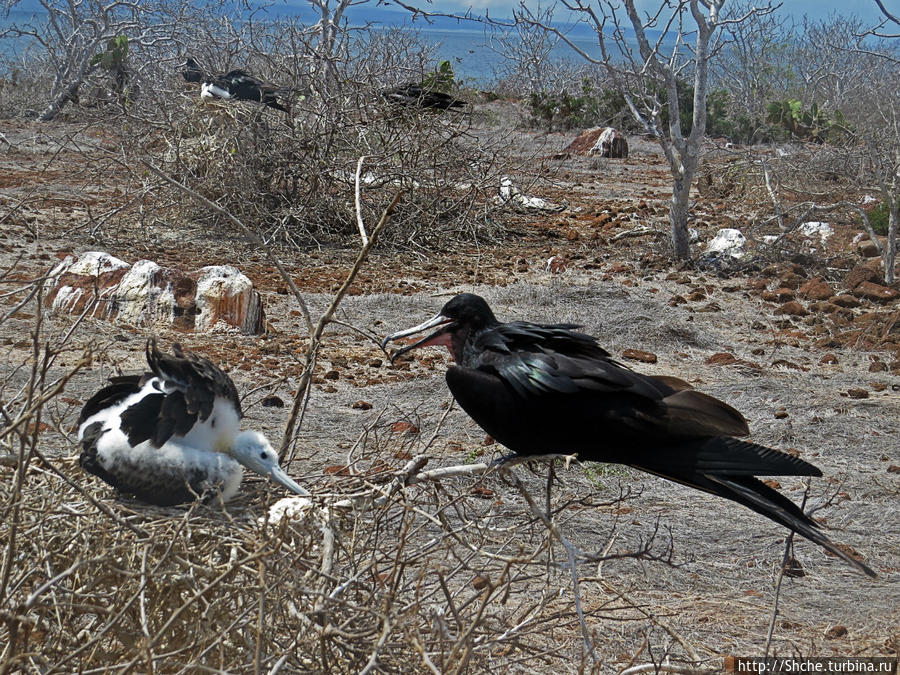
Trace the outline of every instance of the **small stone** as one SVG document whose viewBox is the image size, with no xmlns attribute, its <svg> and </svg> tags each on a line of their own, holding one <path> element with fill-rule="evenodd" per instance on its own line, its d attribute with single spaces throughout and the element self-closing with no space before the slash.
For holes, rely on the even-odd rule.
<svg viewBox="0 0 900 675">
<path fill-rule="evenodd" d="M 840 625 L 836 625 L 827 630 L 825 634 L 825 639 L 837 639 L 845 636 L 849 633 L 846 627 Z"/>
<path fill-rule="evenodd" d="M 852 388 L 847 391 L 847 396 L 854 399 L 864 399 L 869 397 L 869 393 L 866 389 L 862 388 Z"/>
<path fill-rule="evenodd" d="M 794 272 L 787 272 L 779 277 L 779 282 L 781 287 L 794 290 L 798 289 L 803 282 L 803 277 Z"/>
<path fill-rule="evenodd" d="M 355 409 L 364 410 L 369 410 L 373 407 L 371 403 L 363 400 L 358 400 L 351 404 L 351 408 Z"/>
<path fill-rule="evenodd" d="M 699 288 L 692 291 L 687 297 L 687 301 L 697 301 L 705 299 L 707 296 L 705 290 Z"/>
<path fill-rule="evenodd" d="M 823 280 L 819 276 L 802 284 L 798 290 L 799 296 L 812 300 L 825 300 L 833 296 L 833 289 Z"/>
<path fill-rule="evenodd" d="M 838 362 L 836 355 L 832 353 L 827 353 L 818 361 L 822 365 L 836 365 Z"/>
<path fill-rule="evenodd" d="M 795 296 L 793 290 L 783 287 L 772 291 L 765 291 L 760 295 L 763 299 L 769 302 L 785 302 L 794 300 Z"/>
<path fill-rule="evenodd" d="M 786 577 L 800 578 L 806 576 L 806 574 L 802 566 L 798 560 L 792 556 L 785 562 L 784 569 L 784 573 Z M 782 622 L 787 623 L 789 628 L 790 626 L 789 622 Z"/>
<path fill-rule="evenodd" d="M 892 465 L 894 464 L 887 466 L 887 472 L 900 474 L 900 465 Z"/>
<path fill-rule="evenodd" d="M 339 379 L 339 375 L 338 371 L 334 370 L 331 370 L 327 372 L 323 376 L 325 380 L 335 380 Z"/>
<path fill-rule="evenodd" d="M 623 358 L 629 359 L 651 364 L 657 363 L 658 359 L 657 355 L 652 353 L 635 349 L 625 349 L 622 354 Z"/>
<path fill-rule="evenodd" d="M 778 315 L 801 316 L 809 315 L 809 311 L 798 302 L 796 301 L 790 301 L 782 305 L 782 306 L 775 310 L 774 314 Z"/>
<path fill-rule="evenodd" d="M 873 258 L 879 256 L 878 248 L 874 242 L 869 239 L 861 241 L 857 244 L 857 250 L 860 255 L 865 258 Z"/>
<path fill-rule="evenodd" d="M 861 302 L 853 296 L 848 294 L 841 294 L 833 297 L 829 300 L 830 303 L 842 308 L 852 309 L 860 306 Z"/>
<path fill-rule="evenodd" d="M 368 362 L 367 366 L 374 368 L 379 368 L 383 365 L 383 360 L 379 358 L 375 358 L 377 359 L 372 359 Z"/>
<path fill-rule="evenodd" d="M 867 281 L 863 281 L 854 288 L 853 293 L 858 297 L 871 300 L 878 302 L 888 302 L 900 297 L 900 292 L 893 288 Z"/>
<path fill-rule="evenodd" d="M 473 578 L 472 583 L 473 587 L 477 590 L 481 590 L 488 587 L 490 585 L 490 581 L 488 577 L 482 575 L 478 575 Z"/>
<path fill-rule="evenodd" d="M 780 409 L 774 413 L 774 417 L 777 419 L 785 419 L 789 417 L 789 416 L 788 412 L 784 409 Z"/>
<path fill-rule="evenodd" d="M 737 363 L 738 359 L 733 355 L 729 353 L 722 352 L 711 355 L 706 361 L 706 365 L 731 365 Z"/>
<path fill-rule="evenodd" d="M 879 360 L 875 360 L 870 363 L 868 370 L 870 372 L 884 372 L 888 370 L 888 366 L 883 361 Z"/>
<path fill-rule="evenodd" d="M 261 404 L 264 407 L 268 407 L 283 408 L 285 405 L 284 401 L 276 395 L 272 394 L 273 395 L 269 395 L 262 399 Z"/>
<path fill-rule="evenodd" d="M 397 421 L 390 425 L 391 431 L 395 433 L 406 433 L 412 435 L 419 434 L 419 428 L 410 422 L 404 421 Z"/>
<path fill-rule="evenodd" d="M 845 287 L 852 290 L 861 283 L 865 281 L 876 283 L 883 281 L 878 272 L 865 264 L 859 263 L 848 273 L 844 280 Z"/>
</svg>

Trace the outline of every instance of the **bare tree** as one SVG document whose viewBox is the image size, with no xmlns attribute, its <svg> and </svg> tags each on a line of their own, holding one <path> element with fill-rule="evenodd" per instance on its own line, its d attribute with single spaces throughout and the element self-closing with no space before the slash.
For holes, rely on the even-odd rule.
<svg viewBox="0 0 900 675">
<path fill-rule="evenodd" d="M 709 86 L 710 65 L 722 45 L 724 28 L 773 11 L 771 3 L 750 9 L 742 16 L 728 17 L 722 12 L 726 0 L 695 0 L 661 1 L 656 12 L 641 14 L 634 0 L 624 0 L 621 4 L 613 0 L 591 3 L 584 0 L 562 0 L 563 6 L 579 15 L 596 30 L 602 58 L 596 59 L 578 46 L 556 27 L 540 24 L 544 28 L 556 34 L 586 60 L 604 65 L 615 86 L 622 92 L 630 112 L 642 127 L 658 141 L 668 162 L 673 180 L 673 190 L 670 207 L 670 221 L 673 250 L 677 258 L 690 259 L 690 251 L 687 227 L 690 203 L 690 190 L 698 165 L 701 144 L 706 128 L 706 98 Z M 679 100 L 679 88 L 689 78 L 693 83 L 693 113 L 688 119 Z"/>
<path fill-rule="evenodd" d="M 553 19 L 554 4 L 544 8 L 539 4 L 533 9 L 523 5 L 513 11 L 515 22 L 515 31 L 510 31 L 502 26 L 492 26 L 489 43 L 492 50 L 503 56 L 511 67 L 510 75 L 518 81 L 529 94 L 539 94 L 548 88 L 552 69 L 551 52 L 560 43 L 560 37 L 540 27 L 550 25 Z"/>
<path fill-rule="evenodd" d="M 773 13 L 749 13 L 752 8 L 752 2 L 741 1 L 729 7 L 727 15 L 731 18 L 746 16 L 745 20 L 732 23 L 724 28 L 725 42 L 717 60 L 711 64 L 711 86 L 727 90 L 730 100 L 730 107 L 735 117 L 746 119 L 748 124 L 755 124 L 764 120 L 766 103 L 783 93 L 795 67 L 791 60 L 790 40 L 792 27 L 785 18 Z"/>
<path fill-rule="evenodd" d="M 28 40 L 40 46 L 52 79 L 45 106 L 37 118 L 43 121 L 53 120 L 68 102 L 76 99 L 79 91 L 90 75 L 100 67 L 98 56 L 102 54 L 110 41 L 124 36 L 130 46 L 147 48 L 165 42 L 182 17 L 181 5 L 172 6 L 129 0 L 39 0 L 43 12 L 24 22 L 14 23 L 0 34 L 0 38 Z"/>
</svg>

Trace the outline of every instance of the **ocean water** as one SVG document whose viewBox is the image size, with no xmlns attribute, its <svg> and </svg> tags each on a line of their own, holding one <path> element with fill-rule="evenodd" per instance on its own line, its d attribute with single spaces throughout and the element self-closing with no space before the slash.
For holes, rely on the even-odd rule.
<svg viewBox="0 0 900 675">
<path fill-rule="evenodd" d="M 445 60 L 449 60 L 458 79 L 462 79 L 465 85 L 479 87 L 489 87 L 511 67 L 511 63 L 497 47 L 493 47 L 489 35 L 483 30 L 468 29 L 424 28 L 416 27 L 423 41 L 435 48 L 435 63 Z M 585 64 L 585 60 L 566 45 L 560 43 L 551 51 L 550 58 L 555 61 L 570 61 L 574 64 Z M 599 59 L 600 53 L 596 36 L 579 36 L 572 39 L 580 49 Z"/>
<path fill-rule="evenodd" d="M 363 4 L 349 9 L 347 15 L 349 26 L 367 25 L 374 29 L 402 26 L 415 31 L 423 41 L 435 48 L 435 67 L 441 60 L 449 60 L 453 66 L 455 75 L 469 86 L 489 88 L 511 64 L 498 50 L 491 48 L 490 33 L 483 25 L 473 21 L 461 21 L 446 17 L 436 17 L 430 21 L 412 20 L 409 13 Z M 254 20 L 298 18 L 312 25 L 317 20 L 306 1 L 290 0 Z M 40 21 L 45 12 L 36 0 L 23 0 L 10 13 L 0 15 L 0 32 L 10 24 Z M 596 58 L 601 57 L 597 37 L 590 26 L 554 24 L 565 31 L 570 39 L 584 52 Z M 579 66 L 587 62 L 566 45 L 559 43 L 551 53 L 550 59 L 568 61 Z M 23 40 L 0 39 L 0 54 L 7 56 L 21 52 L 26 45 Z"/>
</svg>

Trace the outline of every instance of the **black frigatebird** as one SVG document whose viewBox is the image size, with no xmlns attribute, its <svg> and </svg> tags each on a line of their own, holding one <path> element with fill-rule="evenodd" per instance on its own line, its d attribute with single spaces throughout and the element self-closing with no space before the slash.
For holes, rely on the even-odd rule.
<svg viewBox="0 0 900 675">
<path fill-rule="evenodd" d="M 279 98 L 289 94 L 289 89 L 266 83 L 240 69 L 235 69 L 205 82 L 201 85 L 201 97 L 206 98 L 212 97 L 216 98 L 254 101 L 284 112 L 290 112 L 289 108 L 279 102 Z"/>
<path fill-rule="evenodd" d="M 520 457 L 575 452 L 580 460 L 624 464 L 739 503 L 813 541 L 871 577 L 876 576 L 872 569 L 834 544 L 797 505 L 755 476 L 822 476 L 819 468 L 787 453 L 736 438 L 750 434 L 745 418 L 734 408 L 676 378 L 643 375 L 614 360 L 593 337 L 577 331 L 574 324 L 538 324 L 522 321 L 500 323 L 482 297 L 468 293 L 454 296 L 432 320 L 388 336 L 381 344 L 436 328 L 424 338 L 393 353 L 392 360 L 413 349 L 433 345 L 447 345 L 456 363 L 447 369 L 446 382 L 458 404 L 489 434 Z"/>
<path fill-rule="evenodd" d="M 189 83 L 202 83 L 206 77 L 205 73 L 195 59 L 189 56 L 186 60 L 182 67 L 181 74 L 185 81 Z"/>
<path fill-rule="evenodd" d="M 417 107 L 426 109 L 447 110 L 464 107 L 467 103 L 446 93 L 429 89 L 417 83 L 411 82 L 399 86 L 386 89 L 381 92 L 382 97 L 392 103 L 407 107 Z"/>
</svg>

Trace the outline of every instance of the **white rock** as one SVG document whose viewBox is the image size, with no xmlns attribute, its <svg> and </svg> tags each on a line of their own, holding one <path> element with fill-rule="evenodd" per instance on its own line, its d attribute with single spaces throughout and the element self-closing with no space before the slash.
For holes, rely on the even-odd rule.
<svg viewBox="0 0 900 675">
<path fill-rule="evenodd" d="M 52 269 L 48 276 L 52 278 L 64 273 L 95 276 L 121 269 L 131 267 L 128 263 L 104 252 L 94 251 L 88 251 L 76 256 L 68 255 Z"/>
<path fill-rule="evenodd" d="M 864 195 L 861 201 L 862 205 L 867 205 L 875 203 L 879 201 L 878 199 L 870 195 Z"/>
<path fill-rule="evenodd" d="M 500 204 L 509 204 L 516 207 L 528 210 L 545 211 L 559 211 L 563 209 L 563 206 L 557 205 L 542 198 L 536 197 L 532 197 L 522 194 L 509 177 L 502 177 L 499 189 L 499 195 L 494 198 L 495 203 Z"/>
<path fill-rule="evenodd" d="M 279 525 L 283 520 L 302 520 L 309 517 L 313 509 L 313 503 L 311 499 L 304 497 L 286 497 L 277 501 L 270 506 L 267 517 L 261 517 L 257 520 L 261 526 L 267 521 L 270 525 L 275 526 Z"/>
<path fill-rule="evenodd" d="M 744 249 L 746 242 L 746 238 L 739 230 L 732 228 L 723 228 L 717 232 L 716 236 L 707 244 L 706 249 L 707 253 L 712 253 L 724 255 L 729 255 L 735 258 L 740 258 L 745 254 Z"/>
<path fill-rule="evenodd" d="M 251 281 L 234 266 L 222 265 L 201 268 L 196 291 L 196 305 L 199 312 L 195 321 L 196 329 L 207 330 L 217 321 L 230 315 L 241 316 L 245 314 L 250 303 L 253 289 Z M 221 306 L 221 298 L 231 298 L 236 307 Z"/>
<path fill-rule="evenodd" d="M 804 236 L 811 237 L 818 236 L 824 246 L 828 240 L 835 232 L 829 223 L 812 221 L 801 224 L 798 229 Z"/>
<path fill-rule="evenodd" d="M 116 290 L 118 320 L 135 326 L 150 325 L 165 317 L 171 323 L 176 302 L 170 283 L 163 289 L 153 284 L 154 276 L 162 270 L 157 263 L 149 260 L 140 260 L 122 277 Z"/>
</svg>

